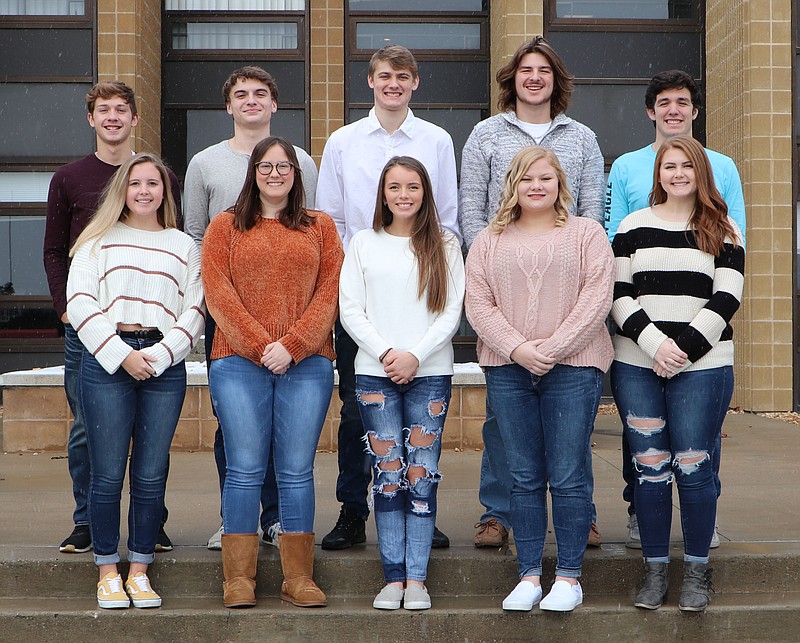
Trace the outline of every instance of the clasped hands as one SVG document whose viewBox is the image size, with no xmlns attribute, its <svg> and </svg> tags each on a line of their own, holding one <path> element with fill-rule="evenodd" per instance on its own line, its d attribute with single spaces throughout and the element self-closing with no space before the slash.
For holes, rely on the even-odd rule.
<svg viewBox="0 0 800 643">
<path fill-rule="evenodd" d="M 393 349 L 389 349 L 383 356 L 381 362 L 388 377 L 396 384 L 406 384 L 413 380 L 419 367 L 419 360 L 411 353 L 407 351 L 397 351 Z"/>
<path fill-rule="evenodd" d="M 669 379 L 685 366 L 688 356 L 684 351 L 680 349 L 673 339 L 667 338 L 660 345 L 654 357 L 653 371 L 660 377 Z"/>
<path fill-rule="evenodd" d="M 292 356 L 288 351 L 280 342 L 276 341 L 271 343 L 266 346 L 260 359 L 262 365 L 270 370 L 273 374 L 280 375 L 285 374 L 292 362 Z"/>
<path fill-rule="evenodd" d="M 551 370 L 558 361 L 554 358 L 549 357 L 539 351 L 539 347 L 546 339 L 537 339 L 525 341 L 514 349 L 510 355 L 511 360 L 527 370 L 539 376 L 543 376 Z"/>
</svg>

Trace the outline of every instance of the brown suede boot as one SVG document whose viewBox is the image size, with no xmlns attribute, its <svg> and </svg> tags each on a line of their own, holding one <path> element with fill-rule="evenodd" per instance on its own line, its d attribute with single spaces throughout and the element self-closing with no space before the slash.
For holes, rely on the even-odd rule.
<svg viewBox="0 0 800 643">
<path fill-rule="evenodd" d="M 327 605 L 327 598 L 313 580 L 314 541 L 314 533 L 285 533 L 280 533 L 280 554 L 284 580 L 281 587 L 281 598 L 299 607 L 318 607 Z"/>
<path fill-rule="evenodd" d="M 256 605 L 255 590 L 255 580 L 259 547 L 258 534 L 222 534 L 222 555 L 224 580 L 223 587 L 223 602 L 225 607 L 232 608 L 251 607 Z"/>
</svg>

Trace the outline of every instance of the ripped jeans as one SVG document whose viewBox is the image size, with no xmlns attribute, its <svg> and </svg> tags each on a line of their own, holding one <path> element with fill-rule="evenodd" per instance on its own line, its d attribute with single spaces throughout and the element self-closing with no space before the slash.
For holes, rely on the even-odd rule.
<svg viewBox="0 0 800 643">
<path fill-rule="evenodd" d="M 684 561 L 707 563 L 716 515 L 717 491 L 712 464 L 721 426 L 732 396 L 734 382 L 732 366 L 685 372 L 668 379 L 658 377 L 651 368 L 645 368 L 614 361 L 611 370 L 612 390 L 630 447 L 636 482 L 634 495 L 644 557 L 647 562 L 668 562 L 670 531 L 672 515 L 672 482 L 676 481 L 678 487 L 684 545 Z"/>
<path fill-rule="evenodd" d="M 366 450 L 371 455 L 374 475 L 372 491 L 379 547 L 386 582 L 425 581 L 435 523 L 437 503 L 437 489 L 441 476 L 438 468 L 442 435 L 451 393 L 451 375 L 419 377 L 406 384 L 395 384 L 387 377 L 356 375 L 356 392 L 365 433 Z"/>
</svg>

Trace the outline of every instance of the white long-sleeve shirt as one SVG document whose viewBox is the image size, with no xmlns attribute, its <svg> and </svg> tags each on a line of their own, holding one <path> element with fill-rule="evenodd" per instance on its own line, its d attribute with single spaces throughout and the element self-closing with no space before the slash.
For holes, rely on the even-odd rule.
<svg viewBox="0 0 800 643">
<path fill-rule="evenodd" d="M 335 222 L 346 252 L 353 236 L 361 230 L 371 228 L 374 217 L 378 184 L 383 167 L 393 156 L 409 156 L 417 159 L 424 165 L 430 177 L 441 225 L 461 240 L 457 217 L 457 177 L 453 141 L 444 129 L 414 116 L 410 108 L 405 121 L 392 135 L 383 130 L 373 107 L 368 116 L 335 131 L 326 142 L 321 162 L 316 197 L 316 207 L 329 214 Z"/>
<path fill-rule="evenodd" d="M 113 374 L 133 349 L 116 334 L 117 324 L 139 324 L 144 327 L 157 328 L 165 335 L 161 341 L 141 351 L 158 359 L 151 363 L 157 376 L 186 357 L 204 327 L 205 310 L 200 270 L 200 253 L 190 236 L 174 228 L 158 231 L 144 231 L 118 223 L 99 240 L 82 244 L 73 258 L 67 281 L 67 314 L 82 343 L 108 373 Z"/>
<path fill-rule="evenodd" d="M 418 271 L 417 262 L 408 237 L 393 236 L 383 230 L 376 232 L 371 229 L 358 232 L 352 239 L 341 271 L 339 293 L 340 318 L 347 332 L 359 346 L 355 362 L 355 373 L 387 378 L 380 357 L 389 349 L 411 352 L 420 362 L 416 377 L 453 374 L 454 355 L 451 340 L 459 326 L 465 287 L 465 272 L 459 243 L 453 235 L 445 233 L 448 273 L 448 287 L 445 309 L 440 313 L 431 313 L 427 307 L 427 295 L 418 298 Z"/>
</svg>

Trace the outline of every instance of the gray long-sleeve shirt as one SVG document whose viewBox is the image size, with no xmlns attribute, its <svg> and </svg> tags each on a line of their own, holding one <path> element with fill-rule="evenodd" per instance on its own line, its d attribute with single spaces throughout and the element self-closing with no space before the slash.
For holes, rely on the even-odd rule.
<svg viewBox="0 0 800 643">
<path fill-rule="evenodd" d="M 184 185 L 184 230 L 200 246 L 208 224 L 213 217 L 233 206 L 242 189 L 246 175 L 250 156 L 231 149 L 228 139 L 200 151 L 192 158 L 187 169 Z M 307 208 L 314 208 L 318 174 L 316 166 L 312 158 L 301 148 L 294 146 L 300 166 Z"/>
<path fill-rule="evenodd" d="M 534 140 L 520 125 L 515 112 L 509 111 L 486 119 L 475 126 L 463 150 L 462 159 L 458 217 L 464 240 L 469 248 L 479 232 L 486 227 L 498 208 L 500 194 L 507 169 L 516 153 L 523 148 L 536 144 Z M 602 224 L 604 217 L 604 161 L 594 133 L 590 128 L 560 113 L 553 119 L 550 129 L 538 145 L 554 150 L 565 172 L 574 201 L 569 213 L 597 220 Z"/>
</svg>

